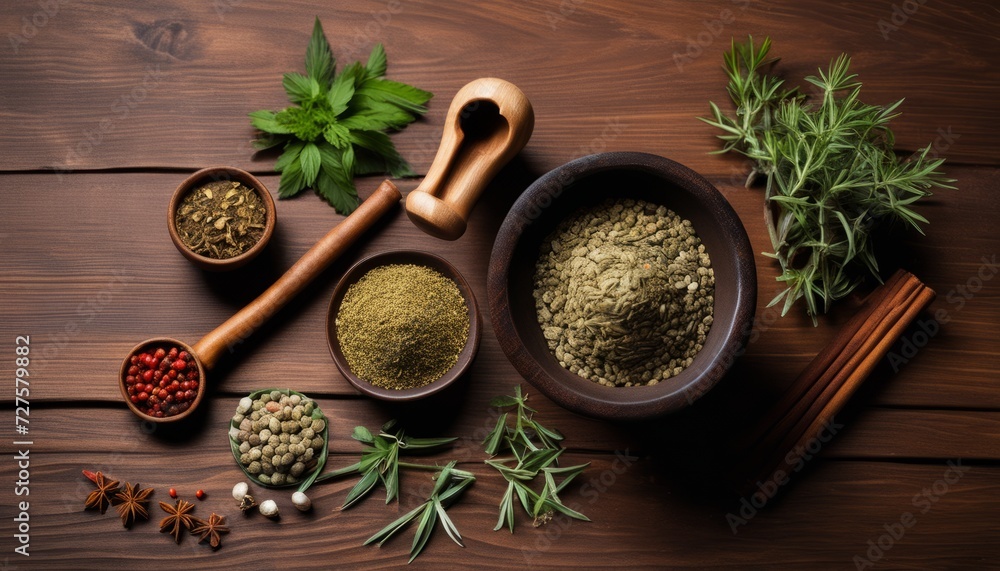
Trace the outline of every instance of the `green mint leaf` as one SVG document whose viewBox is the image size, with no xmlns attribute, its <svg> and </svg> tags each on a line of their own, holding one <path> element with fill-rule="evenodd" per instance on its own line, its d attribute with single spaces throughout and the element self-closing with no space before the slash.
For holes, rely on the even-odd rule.
<svg viewBox="0 0 1000 571">
<path fill-rule="evenodd" d="M 321 159 L 319 150 L 315 144 L 311 143 L 307 143 L 301 151 L 299 159 L 304 179 L 307 185 L 313 185 L 320 170 Z"/>
<path fill-rule="evenodd" d="M 318 194 L 344 215 L 352 211 L 359 205 L 353 178 L 356 174 L 389 173 L 393 177 L 413 176 L 412 169 L 396 150 L 385 131 L 402 129 L 426 112 L 425 104 L 432 97 L 430 93 L 402 83 L 382 79 L 387 69 L 387 58 L 383 45 L 374 46 L 366 65 L 353 61 L 336 74 L 336 62 L 320 21 L 316 18 L 305 58 L 306 74 L 291 72 L 283 75 L 282 84 L 292 105 L 276 113 L 266 110 L 250 113 L 251 124 L 260 132 L 253 145 L 260 150 L 284 143 L 286 152 L 276 162 L 275 169 L 283 174 L 278 196 L 287 197 L 297 194 L 311 184 Z"/>
<path fill-rule="evenodd" d="M 298 162 L 300 153 L 305 145 L 300 141 L 289 141 L 287 145 L 285 146 L 283 154 L 278 158 L 275 164 L 275 170 L 279 172 L 283 172 L 292 164 Z"/>
<path fill-rule="evenodd" d="M 288 198 L 297 194 L 303 190 L 307 186 L 305 182 L 298 161 L 288 164 L 281 172 L 281 175 L 278 192 L 279 198 Z"/>
<path fill-rule="evenodd" d="M 311 101 L 319 94 L 319 87 L 316 80 L 298 73 L 293 72 L 284 74 L 283 79 L 283 86 L 290 101 L 297 104 L 300 104 Z"/>
<path fill-rule="evenodd" d="M 415 120 L 415 116 L 395 105 L 360 94 L 356 91 L 352 100 L 352 105 L 358 110 L 342 122 L 349 125 L 348 120 L 359 117 L 370 122 L 375 126 L 366 128 L 372 130 L 384 130 L 388 129 L 399 130 L 410 124 Z"/>
<path fill-rule="evenodd" d="M 344 172 L 350 175 L 353 180 L 356 162 L 355 153 L 353 145 L 348 144 L 345 147 L 341 156 L 341 163 Z"/>
<path fill-rule="evenodd" d="M 372 100 L 391 104 L 399 107 L 416 115 L 424 114 L 427 110 L 424 104 L 428 102 L 433 95 L 429 92 L 421 90 L 406 84 L 388 80 L 380 79 L 365 81 L 356 91 L 357 95 L 367 97 Z"/>
<path fill-rule="evenodd" d="M 342 148 L 347 147 L 350 143 L 350 133 L 349 128 L 341 124 L 335 123 L 329 123 L 323 131 L 323 138 L 335 148 Z"/>
<path fill-rule="evenodd" d="M 275 134 L 289 134 L 292 132 L 277 121 L 275 117 L 275 113 L 267 110 L 261 110 L 250 113 L 251 123 L 254 127 L 266 133 Z"/>
<path fill-rule="evenodd" d="M 253 141 L 252 146 L 257 150 L 265 150 L 285 143 L 287 139 L 286 137 L 276 136 L 268 134 L 264 134 Z"/>
<path fill-rule="evenodd" d="M 335 70 L 335 61 L 330 46 L 325 37 L 319 17 L 315 19 L 312 35 L 306 51 L 305 66 L 307 74 L 322 86 L 329 86 L 333 78 Z"/>
<path fill-rule="evenodd" d="M 387 134 L 377 131 L 351 131 L 350 135 L 351 143 L 374 152 L 384 158 L 389 171 L 394 177 L 413 176 L 413 171 L 398 153 Z"/>
<path fill-rule="evenodd" d="M 382 44 L 378 42 L 373 49 L 369 57 L 366 67 L 367 73 L 369 77 L 378 78 L 385 75 L 387 68 L 387 58 Z"/>
<path fill-rule="evenodd" d="M 355 92 L 355 87 L 353 79 L 346 74 L 340 74 L 333 82 L 330 90 L 327 94 L 327 101 L 334 116 L 338 116 L 347 110 L 348 106 Z"/>
<path fill-rule="evenodd" d="M 354 172 L 356 176 L 387 173 L 389 169 L 384 158 L 371 151 L 361 147 L 355 147 L 353 144 L 351 147 L 354 152 Z"/>
<path fill-rule="evenodd" d="M 356 190 L 352 184 L 348 184 L 330 175 L 326 169 L 321 169 L 316 180 L 316 192 L 335 208 L 337 212 L 343 215 L 348 215 L 357 208 L 359 201 Z"/>
</svg>

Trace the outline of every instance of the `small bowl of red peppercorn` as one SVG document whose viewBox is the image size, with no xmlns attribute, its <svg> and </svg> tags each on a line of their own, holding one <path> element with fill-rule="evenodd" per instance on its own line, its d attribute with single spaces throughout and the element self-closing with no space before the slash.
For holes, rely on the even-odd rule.
<svg viewBox="0 0 1000 571">
<path fill-rule="evenodd" d="M 192 348 L 184 343 L 168 338 L 154 338 L 142 342 L 134 347 L 122 364 L 120 372 L 120 389 L 129 408 L 139 417 L 156 423 L 175 422 L 187 417 L 198 405 L 203 397 L 204 368 L 194 356 Z"/>
</svg>

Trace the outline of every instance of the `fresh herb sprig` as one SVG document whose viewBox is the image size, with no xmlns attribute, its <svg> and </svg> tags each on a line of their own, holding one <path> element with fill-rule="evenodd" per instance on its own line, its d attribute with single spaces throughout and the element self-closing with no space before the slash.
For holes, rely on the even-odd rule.
<svg viewBox="0 0 1000 571">
<path fill-rule="evenodd" d="M 412 452 L 425 452 L 454 442 L 457 438 L 416 438 L 406 435 L 404 431 L 396 428 L 396 420 L 389 420 L 376 434 L 362 426 L 355 427 L 351 437 L 366 445 L 358 462 L 337 470 L 316 476 L 300 485 L 299 491 L 304 492 L 314 483 L 351 474 L 361 474 L 361 478 L 348 493 L 340 509 L 347 509 L 366 497 L 380 482 L 386 489 L 386 504 L 399 497 L 399 468 L 423 470 L 438 472 L 432 492 L 424 503 L 388 525 L 367 540 L 364 545 L 376 543 L 380 546 L 414 520 L 420 518 L 411 551 L 410 561 L 417 557 L 430 537 L 436 524 L 439 519 L 447 535 L 460 546 L 464 547 L 460 533 L 446 512 L 446 508 L 456 501 L 460 494 L 477 479 L 473 473 L 455 468 L 456 462 L 452 461 L 445 466 L 400 461 L 400 456 Z"/>
<path fill-rule="evenodd" d="M 366 540 L 365 545 L 376 543 L 380 546 L 414 520 L 420 518 L 411 548 L 411 555 L 408 562 L 412 562 L 419 554 L 428 540 L 439 519 L 447 535 L 460 547 L 464 547 L 460 533 L 445 510 L 452 504 L 462 492 L 474 482 L 475 478 L 471 473 L 455 469 L 456 462 L 452 461 L 442 469 L 435 481 L 435 485 L 428 499 L 422 504 L 396 520 Z"/>
<path fill-rule="evenodd" d="M 383 46 L 376 44 L 365 66 L 356 61 L 336 73 L 336 62 L 317 17 L 305 57 L 306 74 L 285 73 L 282 84 L 293 105 L 278 112 L 262 110 L 249 113 L 252 125 L 263 133 L 254 143 L 257 150 L 283 145 L 283 152 L 276 162 L 275 170 L 281 172 L 278 194 L 282 199 L 293 196 L 311 186 L 341 214 L 351 213 L 359 204 L 353 176 L 389 172 L 393 177 L 413 176 L 412 169 L 396 150 L 386 131 L 402 129 L 427 111 L 425 105 L 433 94 L 405 84 L 384 79 L 388 62 Z"/>
<path fill-rule="evenodd" d="M 506 450 L 512 452 L 512 457 L 488 459 L 484 462 L 497 470 L 509 483 L 500 503 L 499 516 L 494 532 L 506 525 L 513 534 L 514 528 L 514 499 L 516 495 L 523 508 L 534 520 L 534 526 L 545 524 L 556 511 L 577 520 L 590 521 L 586 516 L 566 506 L 559 497 L 559 493 L 590 464 L 558 468 L 558 459 L 564 450 L 559 443 L 563 440 L 563 435 L 556 430 L 544 427 L 532 416 L 536 411 L 526 404 L 529 395 L 522 394 L 520 386 L 516 386 L 514 396 L 501 396 L 492 400 L 490 405 L 499 408 L 513 408 L 512 412 L 505 412 L 500 415 L 494 428 L 483 442 L 486 452 L 492 456 Z M 529 485 L 540 473 L 543 477 L 544 482 L 541 492 L 535 492 Z M 512 425 L 507 422 L 510 414 L 515 418 Z"/>
<path fill-rule="evenodd" d="M 361 478 L 348 493 L 340 509 L 347 509 L 365 497 L 381 483 L 386 491 L 385 504 L 399 497 L 399 472 L 401 467 L 414 469 L 438 471 L 442 467 L 431 465 L 407 462 L 400 460 L 400 456 L 413 452 L 424 452 L 454 442 L 457 438 L 416 438 L 406 435 L 402 429 L 396 429 L 396 420 L 389 420 L 376 435 L 363 426 L 354 427 L 352 438 L 366 445 L 363 449 L 359 462 L 346 467 L 317 476 L 314 481 L 304 481 L 298 490 L 304 492 L 314 483 L 351 474 L 361 474 Z M 474 477 L 471 473 L 459 470 L 451 470 L 456 474 L 465 477 Z"/>
<path fill-rule="evenodd" d="M 845 54 L 832 61 L 827 71 L 804 78 L 818 90 L 821 101 L 812 105 L 798 89 L 786 89 L 782 80 L 768 72 L 777 60 L 768 58 L 771 42 L 767 37 L 758 49 L 751 38 L 744 44 L 732 43 L 731 50 L 724 54 L 724 68 L 729 80 L 727 90 L 736 108 L 734 117 L 725 114 L 711 101 L 712 119 L 700 119 L 724 131 L 720 153 L 735 151 L 749 157 L 753 163 L 747 186 L 759 175 L 766 176 L 766 221 L 773 249 L 770 254 L 782 267 L 778 280 L 787 286 L 770 303 L 770 307 L 784 300 L 782 316 L 802 297 L 815 324 L 817 314 L 827 312 L 832 302 L 848 295 L 862 282 L 865 269 L 878 279 L 879 273 L 872 237 L 877 226 L 896 220 L 923 232 L 919 225 L 928 221 L 911 207 L 921 198 L 931 194 L 930 188 L 954 188 L 939 169 L 945 160 L 929 158 L 930 145 L 917 153 L 911 160 L 901 162 L 893 152 L 893 134 L 888 125 L 902 100 L 884 107 L 860 102 L 861 82 L 849 72 L 850 60 Z"/>
</svg>

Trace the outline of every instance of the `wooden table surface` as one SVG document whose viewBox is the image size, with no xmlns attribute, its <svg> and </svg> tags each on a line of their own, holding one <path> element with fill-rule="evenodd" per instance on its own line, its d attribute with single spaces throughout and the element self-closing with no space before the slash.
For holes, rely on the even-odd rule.
<svg viewBox="0 0 1000 571">
<path fill-rule="evenodd" d="M 1000 280 L 997 275 L 1000 156 L 1000 12 L 991 2 L 958 0 L 629 2 L 570 0 L 515 2 L 158 0 L 149 2 L 18 0 L 0 4 L 0 181 L 6 198 L 0 212 L 0 371 L 2 399 L 0 566 L 5 569 L 379 568 L 406 564 L 412 530 L 380 548 L 361 546 L 368 536 L 422 500 L 427 482 L 421 474 L 403 473 L 401 501 L 386 506 L 377 496 L 348 511 L 337 511 L 354 478 L 316 485 L 311 515 L 294 512 L 287 491 L 256 491 L 279 502 L 281 521 L 241 516 L 228 492 L 243 476 L 228 451 L 227 423 L 241 396 L 264 386 L 287 386 L 315 397 L 331 419 L 330 468 L 353 463 L 360 447 L 348 437 L 353 427 L 403 417 L 414 434 L 461 437 L 455 449 L 431 459 L 456 458 L 479 479 L 450 513 L 466 540 L 462 550 L 437 531 L 413 568 L 907 568 L 1000 568 Z M 525 387 L 541 418 L 566 433 L 567 458 L 591 465 L 563 497 L 591 517 L 592 523 L 560 521 L 535 529 L 521 512 L 515 534 L 492 531 L 503 486 L 478 443 L 491 419 L 488 401 L 523 382 L 500 350 L 485 305 L 486 270 L 493 239 L 508 207 L 533 179 L 570 159 L 605 150 L 635 150 L 669 156 L 707 176 L 738 211 L 757 253 L 769 248 L 761 214 L 762 192 L 741 186 L 746 166 L 734 157 L 707 154 L 718 146 L 712 129 L 695 119 L 726 98 L 720 57 L 730 40 L 771 35 L 782 68 L 793 82 L 846 51 L 865 85 L 863 100 L 883 104 L 906 97 L 894 127 L 902 154 L 932 143 L 959 189 L 939 192 L 919 208 L 931 221 L 925 236 L 903 232 L 884 258 L 886 275 L 899 265 L 915 273 L 940 294 L 921 320 L 940 329 L 930 338 L 907 335 L 921 347 L 896 347 L 903 359 L 883 364 L 837 420 L 844 425 L 770 505 L 756 513 L 715 482 L 725 449 L 783 390 L 855 309 L 856 301 L 845 302 L 815 328 L 799 311 L 780 319 L 765 304 L 778 290 L 775 265 L 758 253 L 759 299 L 753 341 L 726 380 L 686 411 L 652 423 L 620 425 L 577 417 Z M 115 382 L 120 360 L 135 342 L 161 334 L 193 343 L 257 295 L 342 217 L 311 193 L 278 202 L 279 228 L 265 256 L 235 274 L 204 274 L 179 255 L 168 238 L 164 214 L 169 195 L 186 174 L 208 165 L 231 165 L 251 170 L 275 193 L 274 155 L 254 156 L 247 112 L 285 106 L 280 74 L 300 68 L 314 17 L 321 17 L 339 63 L 363 59 L 377 41 L 386 44 L 390 77 L 435 92 L 428 115 L 392 138 L 420 174 L 433 158 L 451 96 L 470 79 L 496 75 L 518 84 L 534 104 L 537 125 L 528 146 L 488 189 L 458 242 L 443 242 L 419 232 L 399 209 L 212 372 L 205 414 L 188 433 L 147 429 L 125 408 Z M 324 324 L 331 291 L 349 264 L 369 253 L 402 247 L 424 249 L 448 257 L 472 283 L 487 320 L 475 367 L 449 399 L 399 408 L 362 398 L 334 368 L 328 352 Z M 125 531 L 115 516 L 82 509 L 89 485 L 82 468 L 155 488 L 154 505 L 173 487 L 190 500 L 198 487 L 208 491 L 196 514 L 224 513 L 233 529 L 217 552 L 188 538 L 178 547 L 150 521 Z M 30 433 L 15 435 L 14 369 L 17 336 L 30 336 Z M 28 502 L 30 557 L 15 552 L 20 502 Z M 357 179 L 363 197 L 382 179 Z M 415 179 L 398 182 L 404 193 L 416 187 Z"/>
</svg>

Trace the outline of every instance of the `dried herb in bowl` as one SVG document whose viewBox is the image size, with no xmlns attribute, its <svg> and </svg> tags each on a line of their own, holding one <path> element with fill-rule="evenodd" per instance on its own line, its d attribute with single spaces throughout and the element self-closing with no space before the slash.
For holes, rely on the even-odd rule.
<svg viewBox="0 0 1000 571">
<path fill-rule="evenodd" d="M 192 190 L 182 199 L 175 216 L 176 229 L 183 243 L 196 254 L 216 259 L 228 259 L 244 253 L 252 248 L 264 235 L 266 223 L 266 206 L 255 190 L 237 181 L 214 181 Z"/>
<path fill-rule="evenodd" d="M 550 350 L 564 369 L 605 386 L 627 386 L 653 385 L 680 373 L 691 364 L 705 342 L 713 320 L 715 280 L 709 257 L 691 223 L 663 206 L 640 200 L 610 199 L 594 207 L 582 209 L 560 223 L 544 243 L 536 265 L 534 295 L 538 320 Z"/>
<path fill-rule="evenodd" d="M 390 264 L 373 268 L 347 290 L 336 317 L 337 337 L 346 360 L 353 374 L 371 384 L 385 389 L 402 390 L 424 386 L 444 376 L 456 363 L 469 338 L 470 324 L 468 307 L 456 283 L 435 269 L 415 264 Z"/>
<path fill-rule="evenodd" d="M 297 485 L 319 473 L 325 465 L 328 453 L 328 428 L 325 416 L 315 402 L 301 393 L 286 389 L 263 389 L 241 399 L 231 423 L 230 438 L 233 455 L 247 476 L 263 486 L 276 487 Z"/>
</svg>

